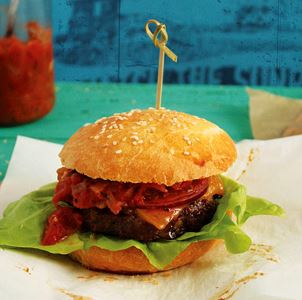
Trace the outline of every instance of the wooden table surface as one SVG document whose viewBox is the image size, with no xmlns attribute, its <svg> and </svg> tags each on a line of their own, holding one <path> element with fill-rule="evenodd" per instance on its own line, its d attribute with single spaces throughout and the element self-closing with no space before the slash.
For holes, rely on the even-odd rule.
<svg viewBox="0 0 302 300">
<path fill-rule="evenodd" d="M 3 179 L 10 159 L 17 135 L 21 135 L 63 144 L 72 133 L 84 124 L 92 122 L 101 117 L 110 115 L 116 112 L 127 111 L 134 108 L 147 108 L 154 105 L 156 85 L 135 84 L 131 85 L 127 84 L 72 83 L 56 83 L 56 105 L 52 112 L 44 118 L 36 122 L 16 127 L 0 127 L 0 181 Z M 244 87 L 220 86 L 176 85 L 165 85 L 163 91 L 163 106 L 167 108 L 182 111 L 202 117 L 214 122 L 224 129 L 237 141 L 252 138 L 248 112 L 248 98 Z M 295 98 L 302 97 L 302 88 L 280 88 L 264 88 L 280 95 L 286 95 Z"/>
</svg>

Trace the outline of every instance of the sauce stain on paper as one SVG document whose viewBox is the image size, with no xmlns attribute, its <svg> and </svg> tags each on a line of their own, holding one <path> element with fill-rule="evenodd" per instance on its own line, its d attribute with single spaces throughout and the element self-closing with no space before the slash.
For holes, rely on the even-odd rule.
<svg viewBox="0 0 302 300">
<path fill-rule="evenodd" d="M 106 273 L 97 272 L 89 271 L 91 272 L 81 275 L 77 276 L 78 279 L 86 281 L 89 280 L 99 279 L 102 280 L 109 282 L 115 281 L 120 279 L 116 276 L 112 276 L 108 275 L 105 276 Z"/>
<path fill-rule="evenodd" d="M 160 272 L 159 276 L 162 277 L 166 278 L 171 276 L 172 274 L 172 272 L 170 271 L 166 271 L 161 273 Z"/>
<path fill-rule="evenodd" d="M 105 281 L 110 282 L 118 280 L 118 277 L 110 276 L 106 276 L 106 277 L 102 279 Z"/>
<path fill-rule="evenodd" d="M 246 261 L 246 268 L 248 269 L 260 260 L 263 259 L 273 263 L 279 263 L 279 257 L 273 253 L 273 248 L 271 245 L 261 244 L 252 244 L 250 247 L 249 252 L 252 256 L 250 260 Z M 236 280 L 223 289 L 219 294 L 213 297 L 212 300 L 226 300 L 231 299 L 234 295 L 241 287 L 245 285 L 250 281 L 256 279 L 265 275 L 263 272 L 257 271 L 241 278 Z M 215 287 L 218 288 L 220 287 Z"/>
<path fill-rule="evenodd" d="M 221 294 L 219 294 L 217 298 L 215 296 L 215 299 L 220 300 L 226 300 L 231 299 L 234 295 L 240 288 L 241 286 L 245 285 L 250 281 L 258 278 L 264 275 L 264 273 L 262 272 L 255 272 L 251 274 L 243 277 L 237 280 L 229 287 L 224 289 Z"/>
<path fill-rule="evenodd" d="M 140 277 L 136 276 L 132 278 L 138 279 L 137 280 L 145 283 L 149 283 L 153 285 L 159 285 L 158 279 L 157 281 L 153 276 L 154 275 L 140 275 L 138 276 Z"/>
<path fill-rule="evenodd" d="M 84 280 L 88 280 L 92 279 L 99 278 L 101 277 L 101 273 L 97 272 L 90 271 L 89 273 L 82 275 L 77 276 L 78 279 Z"/>
<path fill-rule="evenodd" d="M 253 161 L 255 157 L 255 152 L 260 150 L 258 149 L 251 148 L 249 152 L 249 153 L 246 164 L 245 168 L 237 178 L 236 180 L 238 180 L 246 173 L 248 168 L 251 164 Z"/>
<path fill-rule="evenodd" d="M 94 280 L 102 280 L 106 282 L 113 282 L 126 279 L 127 280 L 132 280 L 147 283 L 149 283 L 153 285 L 159 285 L 159 281 L 156 279 L 159 276 L 163 278 L 167 278 L 171 276 L 171 272 L 163 272 L 162 274 L 154 275 L 118 275 L 118 274 L 114 276 L 112 275 L 107 275 L 106 273 L 98 272 L 88 272 L 90 273 L 80 275 L 75 278 L 77 278 L 83 281 Z"/>
<path fill-rule="evenodd" d="M 273 248 L 271 245 L 261 244 L 252 244 L 249 251 L 258 256 L 272 262 L 277 263 L 279 262 L 279 260 L 278 256 L 273 253 Z"/>
<path fill-rule="evenodd" d="M 68 296 L 74 300 L 93 300 L 93 298 L 85 296 L 77 295 L 69 292 L 63 289 L 58 289 L 60 292 Z"/>
</svg>

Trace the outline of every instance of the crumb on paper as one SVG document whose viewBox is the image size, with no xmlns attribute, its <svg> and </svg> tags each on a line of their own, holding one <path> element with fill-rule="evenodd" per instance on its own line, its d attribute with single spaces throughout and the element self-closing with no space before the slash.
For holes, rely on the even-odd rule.
<svg viewBox="0 0 302 300">
<path fill-rule="evenodd" d="M 64 294 L 68 296 L 72 299 L 75 300 L 93 300 L 93 298 L 85 296 L 78 295 L 71 293 L 70 292 L 65 290 L 61 288 L 60 288 L 57 290 Z"/>
<path fill-rule="evenodd" d="M 29 275 L 31 275 L 31 271 L 29 267 L 25 266 L 17 266 L 17 268 L 23 271 Z"/>
<path fill-rule="evenodd" d="M 263 272 L 255 272 L 251 274 L 243 277 L 233 282 L 229 287 L 225 288 L 224 289 L 219 295 L 214 297 L 213 300 L 226 300 L 231 299 L 234 295 L 242 286 L 247 284 L 250 281 L 258 278 L 265 275 Z"/>
</svg>

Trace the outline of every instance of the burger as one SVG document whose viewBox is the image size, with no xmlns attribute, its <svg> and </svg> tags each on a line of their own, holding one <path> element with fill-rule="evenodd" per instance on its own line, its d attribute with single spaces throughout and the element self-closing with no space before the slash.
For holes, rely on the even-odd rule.
<svg viewBox="0 0 302 300">
<path fill-rule="evenodd" d="M 57 170 L 58 178 L 57 183 L 29 195 L 8 207 L 0 224 L 0 245 L 35 248 L 54 253 L 67 254 L 89 269 L 131 274 L 150 273 L 176 268 L 190 263 L 202 256 L 223 239 L 229 252 L 239 253 L 247 250 L 251 242 L 249 237 L 239 228 L 249 217 L 258 214 L 281 215 L 281 208 L 263 199 L 246 196 L 244 187 L 220 174 L 230 167 L 236 158 L 236 147 L 229 135 L 216 125 L 204 119 L 180 112 L 164 109 L 150 109 L 134 110 L 104 118 L 81 128 L 67 141 L 59 155 L 63 166 Z M 22 239 L 20 230 L 14 234 L 1 231 L 9 219 L 14 217 L 19 210 L 22 227 Z M 32 222 L 28 224 L 29 214 Z"/>
</svg>

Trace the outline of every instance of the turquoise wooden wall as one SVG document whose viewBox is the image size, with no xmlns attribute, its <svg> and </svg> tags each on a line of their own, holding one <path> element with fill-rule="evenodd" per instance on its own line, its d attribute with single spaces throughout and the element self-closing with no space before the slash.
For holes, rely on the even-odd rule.
<svg viewBox="0 0 302 300">
<path fill-rule="evenodd" d="M 148 83 L 155 82 L 158 53 L 144 32 L 144 23 L 151 17 L 166 23 L 170 37 L 169 46 L 179 55 L 179 62 L 175 64 L 166 60 L 165 81 L 169 83 L 186 83 L 285 86 L 302 86 L 302 0 L 256 0 L 252 1 L 240 0 L 123 0 L 53 0 L 53 17 L 56 63 L 56 76 L 57 80 L 75 81 L 120 82 L 141 82 Z"/>
</svg>

